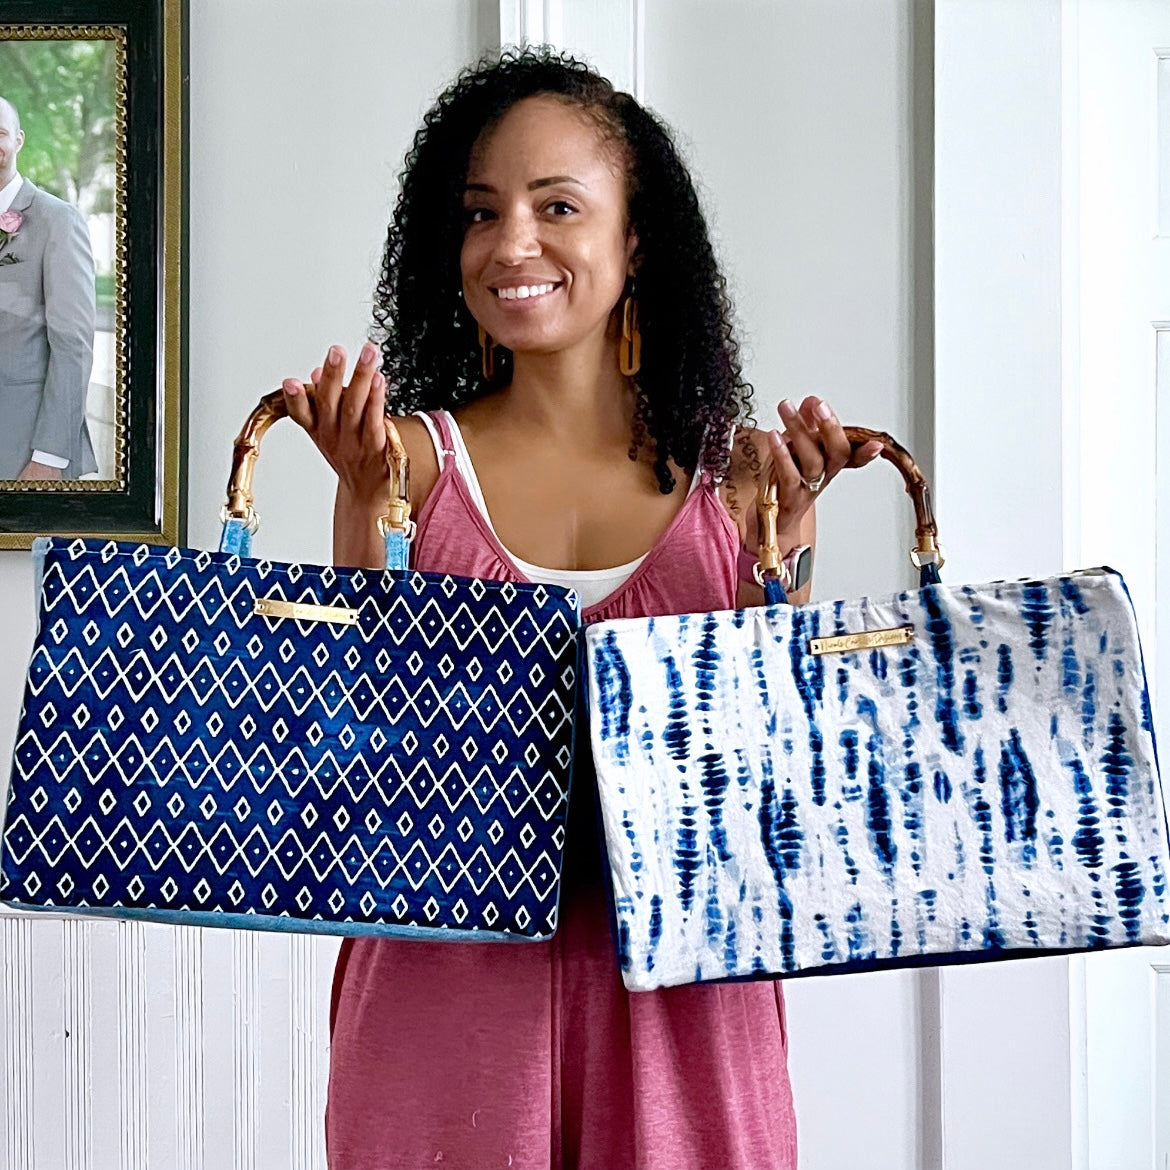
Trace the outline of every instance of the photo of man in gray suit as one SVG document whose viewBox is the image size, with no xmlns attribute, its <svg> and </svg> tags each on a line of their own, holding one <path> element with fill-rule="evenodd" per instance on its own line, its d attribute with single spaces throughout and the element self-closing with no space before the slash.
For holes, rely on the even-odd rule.
<svg viewBox="0 0 1170 1170">
<path fill-rule="evenodd" d="M 18 110 L 0 94 L 0 480 L 76 479 L 98 469 L 86 421 L 86 399 L 93 361 L 95 302 L 94 260 L 87 225 L 76 208 L 23 178 L 17 170 L 18 155 L 25 142 Z"/>
</svg>

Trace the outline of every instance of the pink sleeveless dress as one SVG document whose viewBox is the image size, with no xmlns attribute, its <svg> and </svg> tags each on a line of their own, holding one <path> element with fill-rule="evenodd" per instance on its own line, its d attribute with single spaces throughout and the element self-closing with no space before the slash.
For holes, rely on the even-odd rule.
<svg viewBox="0 0 1170 1170">
<path fill-rule="evenodd" d="M 796 1170 L 796 1138 L 781 987 L 775 982 L 695 985 L 629 994 L 621 982 L 607 909 L 602 846 L 593 805 L 593 779 L 586 754 L 574 773 L 558 931 L 550 943 L 458 944 L 362 938 L 343 941 L 334 977 L 326 1135 L 330 1170 L 702 1170 Z M 705 471 L 668 528 L 621 587 L 582 612 L 586 622 L 734 607 L 739 536 Z M 505 580 L 527 581 L 477 507 L 455 460 L 451 431 L 442 411 L 430 415 L 442 439 L 441 472 L 419 517 L 411 564 L 418 569 Z"/>
</svg>

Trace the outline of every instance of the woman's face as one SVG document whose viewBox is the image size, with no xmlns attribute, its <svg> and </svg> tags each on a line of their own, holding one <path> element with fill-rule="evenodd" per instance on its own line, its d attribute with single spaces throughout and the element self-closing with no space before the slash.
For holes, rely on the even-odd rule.
<svg viewBox="0 0 1170 1170">
<path fill-rule="evenodd" d="M 637 241 L 627 230 L 626 184 L 616 149 L 584 113 L 556 98 L 542 95 L 518 101 L 473 147 L 464 196 L 465 224 L 461 261 L 464 300 L 475 319 L 499 343 L 516 352 L 552 352 L 603 340 L 611 313 L 621 296 Z"/>
</svg>

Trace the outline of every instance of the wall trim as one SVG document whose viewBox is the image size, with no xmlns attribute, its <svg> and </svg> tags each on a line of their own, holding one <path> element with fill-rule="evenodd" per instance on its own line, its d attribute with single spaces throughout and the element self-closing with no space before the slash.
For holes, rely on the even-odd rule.
<svg viewBox="0 0 1170 1170">
<path fill-rule="evenodd" d="M 500 0 L 500 46 L 548 44 L 561 47 L 563 42 L 563 0 Z"/>
<path fill-rule="evenodd" d="M 118 955 L 119 1103 L 120 1157 L 123 1170 L 134 1170 L 148 1165 L 149 1117 L 147 1089 L 148 1079 L 148 1043 L 146 1001 L 146 953 L 144 925 L 136 921 L 117 922 Z"/>
<path fill-rule="evenodd" d="M 173 961 L 173 982 L 175 1001 L 175 1106 L 178 1129 L 177 1160 L 179 1170 L 203 1170 L 205 1125 L 203 996 L 203 927 L 174 927 L 172 931 Z"/>
<path fill-rule="evenodd" d="M 33 965 L 31 920 L 26 917 L 12 914 L 0 917 L 0 935 L 4 984 L 5 1085 L 2 1100 L 3 1131 L 0 1135 L 0 1150 L 6 1151 L 6 1165 L 13 1167 L 33 1167 L 36 1163 L 33 1117 L 34 1053 L 32 1011 Z"/>
</svg>

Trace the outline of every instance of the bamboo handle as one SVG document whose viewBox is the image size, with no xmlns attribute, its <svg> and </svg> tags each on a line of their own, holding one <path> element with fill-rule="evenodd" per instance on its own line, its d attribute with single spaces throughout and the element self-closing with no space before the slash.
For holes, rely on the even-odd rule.
<svg viewBox="0 0 1170 1170">
<path fill-rule="evenodd" d="M 910 560 L 920 570 L 924 564 L 944 565 L 944 558 L 938 544 L 938 531 L 931 504 L 929 486 L 923 474 L 908 451 L 888 433 L 855 426 L 846 426 L 844 430 L 854 451 L 872 440 L 882 443 L 881 457 L 894 465 L 901 475 L 914 506 L 916 523 L 916 544 L 910 551 Z M 778 486 L 774 475 L 770 473 L 756 502 L 760 525 L 760 544 L 759 563 L 761 575 L 779 577 L 781 561 L 777 530 L 778 500 Z"/>
<path fill-rule="evenodd" d="M 263 437 L 272 424 L 288 415 L 283 392 L 278 389 L 263 396 L 250 414 L 235 441 L 224 516 L 241 520 L 254 528 L 256 522 L 252 486 L 255 467 Z M 389 474 L 389 497 L 386 515 L 378 519 L 383 535 L 387 527 L 406 530 L 410 522 L 409 466 L 404 445 L 393 421 L 388 415 L 385 420 L 387 439 L 386 457 Z"/>
</svg>

